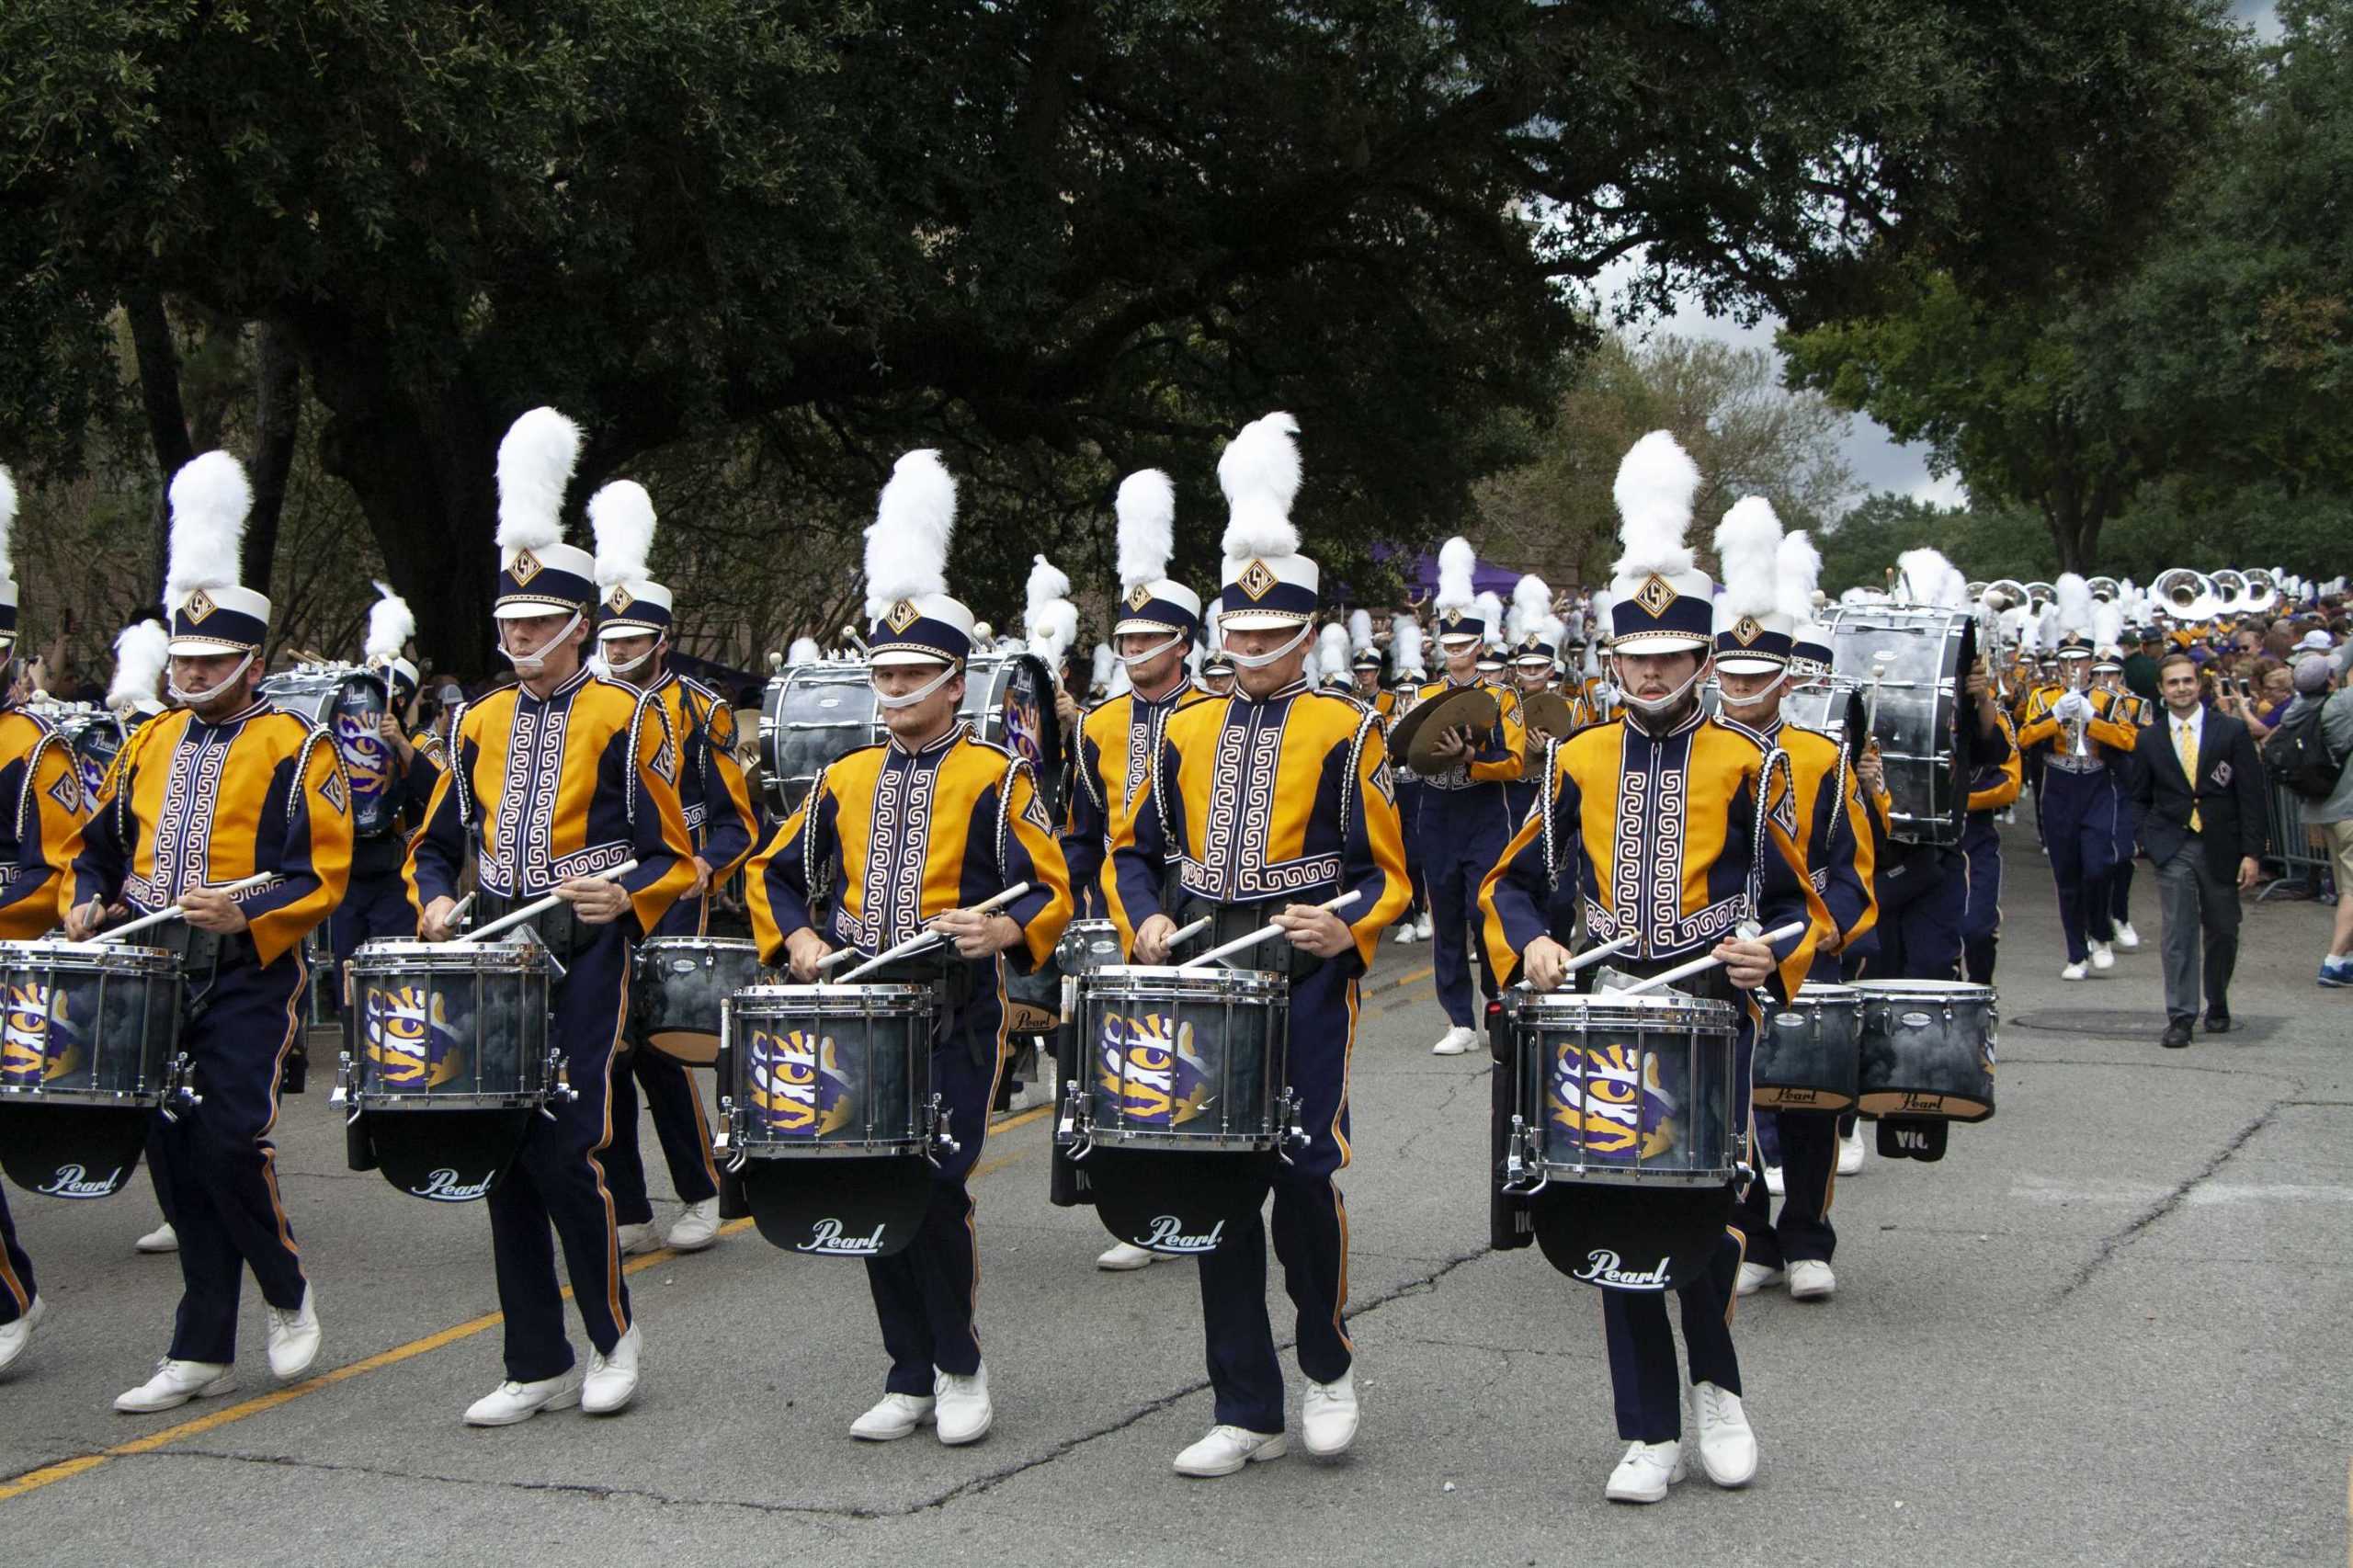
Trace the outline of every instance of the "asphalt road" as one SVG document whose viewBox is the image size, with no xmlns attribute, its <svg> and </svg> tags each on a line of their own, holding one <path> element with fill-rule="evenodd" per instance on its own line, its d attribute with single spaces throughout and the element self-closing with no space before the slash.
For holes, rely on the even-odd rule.
<svg viewBox="0 0 2353 1568">
<path fill-rule="evenodd" d="M 131 1252 L 155 1217 L 143 1182 L 101 1204 L 10 1196 L 52 1312 L 29 1354 L 0 1387 L 1 1516 L 10 1562 L 474 1563 L 817 1562 L 1550 1563 L 1574 1561 L 2201 1564 L 2344 1563 L 2353 1405 L 2346 1298 L 2353 1280 L 2353 995 L 2313 985 L 2327 911 L 2283 903 L 2249 909 L 2232 1035 L 2161 1052 L 2154 888 L 2142 874 L 2143 949 L 2103 979 L 2065 985 L 2045 862 L 2013 834 L 1997 1118 L 1957 1131 L 1940 1165 L 1872 1161 L 1837 1190 L 1839 1294 L 1819 1306 L 1768 1294 L 1741 1304 L 1737 1333 L 1763 1466 L 1751 1490 L 1722 1494 L 1697 1477 L 1647 1510 L 1606 1504 L 1600 1487 L 1617 1456 L 1596 1298 L 1529 1253 L 1484 1247 L 1484 1057 L 1430 1057 L 1441 1024 L 1420 948 L 1383 947 L 1355 1054 L 1350 1280 L 1365 1425 L 1354 1452 L 1335 1462 L 1293 1456 L 1215 1483 L 1175 1477 L 1169 1459 L 1210 1425 L 1192 1268 L 1179 1262 L 1109 1277 L 1090 1267 L 1106 1238 L 1089 1213 L 1048 1206 L 1043 1117 L 1001 1126 L 979 1165 L 983 1333 L 998 1414 L 984 1443 L 949 1451 L 926 1435 L 880 1448 L 851 1443 L 846 1426 L 879 1392 L 883 1364 L 859 1267 L 785 1256 L 745 1233 L 700 1256 L 646 1259 L 631 1282 L 648 1347 L 638 1405 L 610 1421 L 565 1413 L 495 1432 L 465 1429 L 459 1413 L 500 1377 L 485 1216 L 405 1199 L 375 1176 L 348 1173 L 323 1092 L 288 1104 L 281 1162 L 327 1329 L 323 1376 L 278 1390 L 262 1362 L 259 1301 L 247 1291 L 243 1392 L 147 1418 L 109 1410 L 162 1350 L 178 1284 L 174 1262 Z"/>
</svg>

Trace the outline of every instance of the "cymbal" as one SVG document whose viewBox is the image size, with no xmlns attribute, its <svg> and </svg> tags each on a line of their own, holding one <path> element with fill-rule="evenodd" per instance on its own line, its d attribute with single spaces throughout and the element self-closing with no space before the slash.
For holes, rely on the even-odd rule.
<svg viewBox="0 0 2353 1568">
<path fill-rule="evenodd" d="M 1464 687 L 1418 703 L 1396 727 L 1391 737 L 1391 751 L 1409 770 L 1421 775 L 1441 775 L 1458 764 L 1438 760 L 1435 750 L 1438 738 L 1458 728 L 1484 729 L 1495 724 L 1500 708 L 1493 692 L 1483 687 Z"/>
<path fill-rule="evenodd" d="M 1520 699 L 1523 716 L 1528 729 L 1551 739 L 1565 738 L 1574 729 L 1574 710 L 1564 697 L 1553 690 L 1523 694 Z"/>
</svg>

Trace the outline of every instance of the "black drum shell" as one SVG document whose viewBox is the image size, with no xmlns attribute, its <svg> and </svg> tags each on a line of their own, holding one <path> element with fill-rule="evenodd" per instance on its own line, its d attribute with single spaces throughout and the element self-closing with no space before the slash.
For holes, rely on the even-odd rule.
<svg viewBox="0 0 2353 1568">
<path fill-rule="evenodd" d="M 1864 994 L 1858 1108 L 1867 1116 L 1974 1122 L 1989 1119 L 1995 1112 L 1994 1077 L 1998 1019 L 1997 1003 L 1991 988 L 1957 983 L 1863 982 L 1854 987 Z"/>
<path fill-rule="evenodd" d="M 646 1045 L 659 1054 L 690 1066 L 712 1066 L 718 1056 L 724 1004 L 729 995 L 759 983 L 761 970 L 756 944 L 747 939 L 662 937 L 642 944 L 637 951 L 639 1002 Z"/>
<path fill-rule="evenodd" d="M 1751 1103 L 1760 1108 L 1843 1112 L 1856 1104 L 1860 1069 L 1861 996 L 1846 987 L 1807 984 L 1790 1007 L 1767 1006 L 1753 1059 Z"/>
<path fill-rule="evenodd" d="M 1230 1153 L 1271 1149 L 1283 1135 L 1282 1093 L 1286 1082 L 1290 991 L 1282 978 L 1267 971 L 1104 964 L 1081 978 L 1078 1005 L 1083 1086 L 1089 1096 L 1090 1140 L 1098 1147 Z"/>
</svg>

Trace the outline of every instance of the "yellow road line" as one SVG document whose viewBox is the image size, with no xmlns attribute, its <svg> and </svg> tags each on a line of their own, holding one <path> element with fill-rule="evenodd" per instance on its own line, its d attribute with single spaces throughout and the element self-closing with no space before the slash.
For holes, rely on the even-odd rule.
<svg viewBox="0 0 2353 1568">
<path fill-rule="evenodd" d="M 0 1503 L 105 1466 L 116 1459 L 144 1454 L 269 1411 L 324 1389 L 460 1343 L 504 1324 L 503 1312 L 491 1312 L 295 1383 L 234 1403 L 102 1450 L 40 1467 L 0 1483 Z M 678 1258 L 678 1252 L 665 1248 L 628 1260 L 623 1274 L 633 1275 Z M 1006 1118 L 993 1126 L 992 1132 L 1006 1131 L 1039 1120 L 1052 1109 L 1047 1104 Z M 974 1178 L 1019 1159 L 1025 1151 L 983 1164 L 972 1174 Z M 735 1235 L 754 1226 L 751 1218 L 741 1218 L 721 1226 L 721 1236 Z M 566 1285 L 561 1296 L 572 1300 L 573 1290 Z"/>
</svg>

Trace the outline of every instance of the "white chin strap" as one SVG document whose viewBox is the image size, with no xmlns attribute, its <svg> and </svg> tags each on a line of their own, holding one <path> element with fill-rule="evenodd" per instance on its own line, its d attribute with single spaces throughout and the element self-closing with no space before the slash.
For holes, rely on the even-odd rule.
<svg viewBox="0 0 2353 1568">
<path fill-rule="evenodd" d="M 873 692 L 878 705 L 884 710 L 895 710 L 909 708 L 924 700 L 939 689 L 959 673 L 955 665 L 949 665 L 935 678 L 912 691 L 897 696 L 887 695 L 877 687 Z"/>
<path fill-rule="evenodd" d="M 231 673 L 213 687 L 201 691 L 189 691 L 180 687 L 176 680 L 167 682 L 167 688 L 174 699 L 188 707 L 201 707 L 221 696 L 238 681 L 252 665 L 256 655 L 255 650 L 249 650 Z"/>
<path fill-rule="evenodd" d="M 1245 654 L 1229 646 L 1225 651 L 1227 657 L 1241 668 L 1260 669 L 1275 665 L 1301 647 L 1310 635 L 1312 627 L 1303 622 L 1294 637 L 1276 649 L 1261 654 Z"/>
<path fill-rule="evenodd" d="M 1699 680 L 1707 666 L 1704 661 L 1690 677 L 1662 698 L 1647 699 L 1638 697 L 1630 691 L 1620 691 L 1623 701 L 1644 717 L 1655 717 L 1671 710 Z"/>
<path fill-rule="evenodd" d="M 603 651 L 607 665 L 613 675 L 625 677 L 633 676 L 662 650 L 659 641 L 635 659 L 625 664 L 614 662 L 608 651 Z"/>
<path fill-rule="evenodd" d="M 1121 653 L 1117 656 L 1120 664 L 1131 672 L 1159 657 L 1178 645 L 1185 640 L 1185 633 L 1176 633 L 1161 643 L 1141 653 L 1131 654 Z"/>
<path fill-rule="evenodd" d="M 529 676 L 540 673 L 546 665 L 546 651 L 564 642 L 582 621 L 582 612 L 576 608 L 563 628 L 543 645 L 540 653 L 519 654 L 510 650 L 506 645 L 503 628 L 498 642 L 499 653 L 511 664 L 519 676 Z"/>
</svg>

